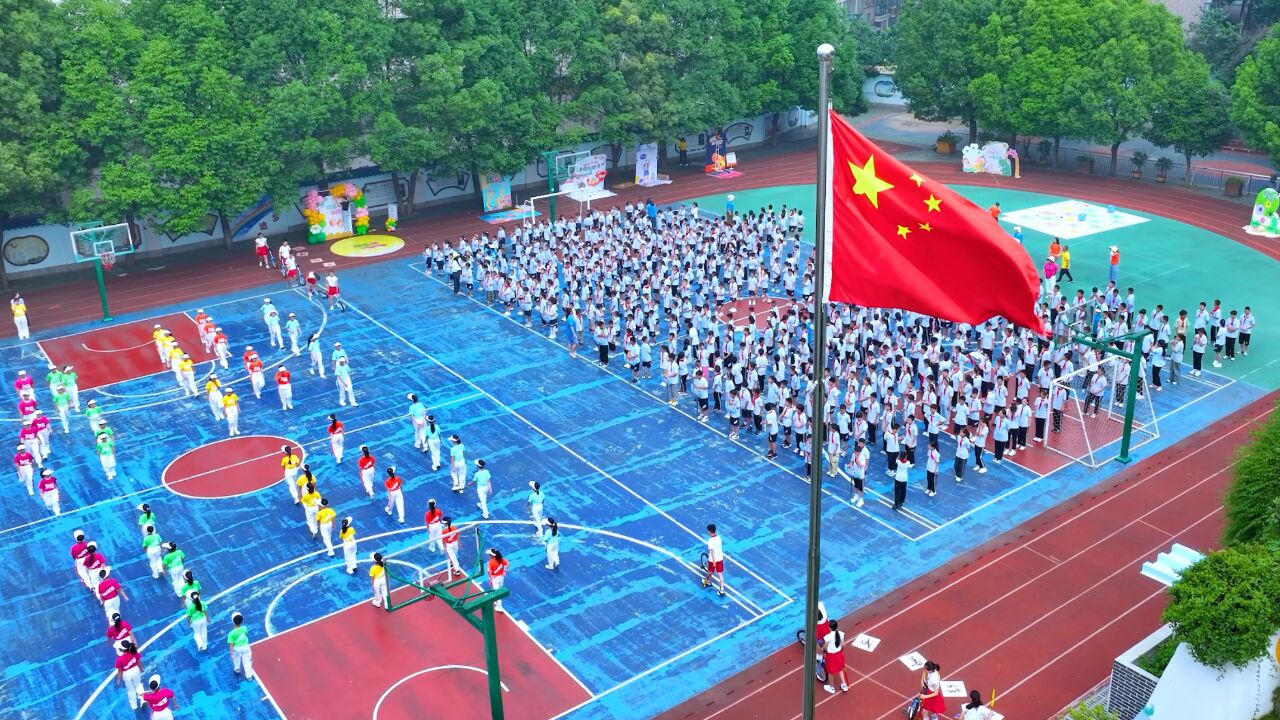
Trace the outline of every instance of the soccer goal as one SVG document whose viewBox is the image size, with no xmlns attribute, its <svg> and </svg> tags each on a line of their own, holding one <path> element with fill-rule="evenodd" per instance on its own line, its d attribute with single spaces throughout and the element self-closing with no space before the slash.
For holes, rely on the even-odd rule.
<svg viewBox="0 0 1280 720">
<path fill-rule="evenodd" d="M 1093 468 L 1121 458 L 1128 405 L 1133 404 L 1129 450 L 1145 444 L 1159 437 L 1157 422 L 1145 378 L 1141 378 L 1136 387 L 1130 385 L 1130 360 L 1124 356 L 1108 355 L 1101 360 L 1055 379 L 1052 383 L 1049 395 L 1052 409 L 1061 405 L 1061 410 L 1052 410 L 1046 436 L 1046 448 Z"/>
</svg>

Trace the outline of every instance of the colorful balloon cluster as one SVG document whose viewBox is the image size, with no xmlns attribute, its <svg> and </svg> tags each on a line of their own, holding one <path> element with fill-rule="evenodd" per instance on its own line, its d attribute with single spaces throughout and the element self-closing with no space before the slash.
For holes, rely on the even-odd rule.
<svg viewBox="0 0 1280 720">
<path fill-rule="evenodd" d="M 307 243 L 312 244 L 322 243 L 327 239 L 324 231 L 325 221 L 324 214 L 318 209 L 321 198 L 317 190 L 313 188 L 308 191 L 304 201 L 305 206 L 302 212 L 308 226 L 308 232 Z"/>
<path fill-rule="evenodd" d="M 360 236 L 367 234 L 369 226 L 369 215 L 364 194 L 360 188 L 353 184 L 340 183 L 331 187 L 330 191 L 333 197 L 350 201 L 353 211 L 353 226 L 354 234 Z"/>
</svg>

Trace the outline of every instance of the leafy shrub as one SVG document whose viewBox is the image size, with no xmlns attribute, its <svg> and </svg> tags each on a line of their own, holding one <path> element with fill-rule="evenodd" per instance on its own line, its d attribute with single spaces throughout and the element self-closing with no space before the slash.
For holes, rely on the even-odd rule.
<svg viewBox="0 0 1280 720">
<path fill-rule="evenodd" d="M 1244 544 L 1212 553 L 1186 570 L 1169 589 L 1171 601 L 1163 615 L 1164 620 L 1173 625 L 1175 642 L 1187 642 L 1193 656 L 1202 663 L 1218 669 L 1231 665 L 1242 666 L 1267 653 L 1271 636 L 1280 628 L 1280 559 L 1272 550 L 1262 545 Z"/>
<path fill-rule="evenodd" d="M 1234 467 L 1234 478 L 1227 492 L 1224 502 L 1227 520 L 1223 535 L 1224 544 L 1230 546 L 1242 543 L 1260 542 L 1265 543 L 1280 540 L 1280 413 L 1274 413 L 1267 423 L 1253 432 L 1253 441 L 1239 451 Z"/>
</svg>

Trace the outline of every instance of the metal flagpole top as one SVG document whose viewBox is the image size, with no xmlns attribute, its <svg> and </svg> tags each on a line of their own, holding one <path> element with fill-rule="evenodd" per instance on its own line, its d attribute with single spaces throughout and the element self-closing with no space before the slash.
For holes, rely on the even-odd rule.
<svg viewBox="0 0 1280 720">
<path fill-rule="evenodd" d="M 834 46 L 828 43 L 824 43 L 817 47 L 817 56 L 820 61 L 829 62 L 835 54 L 835 50 Z"/>
</svg>

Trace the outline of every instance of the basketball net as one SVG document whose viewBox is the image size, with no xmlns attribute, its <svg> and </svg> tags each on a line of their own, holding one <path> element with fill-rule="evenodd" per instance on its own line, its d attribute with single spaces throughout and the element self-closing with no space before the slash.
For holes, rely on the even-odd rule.
<svg viewBox="0 0 1280 720">
<path fill-rule="evenodd" d="M 98 257 L 103 269 L 106 271 L 110 271 L 114 265 L 116 257 L 114 250 L 107 250 L 99 253 Z"/>
</svg>

